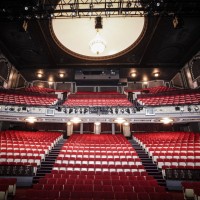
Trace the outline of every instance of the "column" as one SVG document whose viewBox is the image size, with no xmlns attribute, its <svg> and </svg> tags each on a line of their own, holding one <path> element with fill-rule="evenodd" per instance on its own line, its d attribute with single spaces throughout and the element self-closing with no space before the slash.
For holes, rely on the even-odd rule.
<svg viewBox="0 0 200 200">
<path fill-rule="evenodd" d="M 101 123 L 99 122 L 95 122 L 94 125 L 94 134 L 100 134 L 101 132 Z"/>
<path fill-rule="evenodd" d="M 80 123 L 80 134 L 83 134 L 83 123 Z"/>
<path fill-rule="evenodd" d="M 130 126 L 129 122 L 128 124 L 124 123 L 126 124 L 123 124 L 123 133 L 125 137 L 130 137 L 131 135 Z"/>
<path fill-rule="evenodd" d="M 112 134 L 115 135 L 115 123 L 112 123 Z"/>
<path fill-rule="evenodd" d="M 68 122 L 67 125 L 67 131 L 66 129 L 67 133 L 67 136 L 71 136 L 73 133 L 73 123 L 72 122 Z"/>
</svg>

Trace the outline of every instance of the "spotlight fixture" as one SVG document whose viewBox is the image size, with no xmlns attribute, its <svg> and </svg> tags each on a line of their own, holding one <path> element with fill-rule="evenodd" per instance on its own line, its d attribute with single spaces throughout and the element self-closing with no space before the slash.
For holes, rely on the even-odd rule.
<svg viewBox="0 0 200 200">
<path fill-rule="evenodd" d="M 197 107 L 196 105 L 194 108 L 195 111 L 198 111 L 199 109 L 198 105 Z"/>
<path fill-rule="evenodd" d="M 30 123 L 33 123 L 37 121 L 38 120 L 34 117 L 29 117 L 24 120 Z"/>
<path fill-rule="evenodd" d="M 136 72 L 132 72 L 130 75 L 132 76 L 130 77 L 134 77 L 133 78 L 137 76 Z"/>
<path fill-rule="evenodd" d="M 38 72 L 37 75 L 38 78 L 42 78 L 43 76 L 44 75 L 40 72 Z"/>
<path fill-rule="evenodd" d="M 59 73 L 59 77 L 62 78 L 64 77 L 65 73 Z"/>
<path fill-rule="evenodd" d="M 192 110 L 192 109 L 189 105 L 188 107 L 188 111 L 191 112 Z"/>
<path fill-rule="evenodd" d="M 159 77 L 160 73 L 159 72 L 155 72 L 154 75 L 154 77 Z"/>
<path fill-rule="evenodd" d="M 94 39 L 90 41 L 89 46 L 90 48 L 93 53 L 98 55 L 104 52 L 105 48 L 106 48 L 106 44 L 102 37 L 101 36 L 99 32 L 99 29 L 102 29 L 103 25 L 102 27 L 102 18 L 99 16 L 95 18 L 95 28 L 97 32 L 96 35 Z"/>
<path fill-rule="evenodd" d="M 160 121 L 164 124 L 168 124 L 174 121 L 173 120 L 173 119 L 166 117 L 167 118 L 162 118 Z"/>
</svg>

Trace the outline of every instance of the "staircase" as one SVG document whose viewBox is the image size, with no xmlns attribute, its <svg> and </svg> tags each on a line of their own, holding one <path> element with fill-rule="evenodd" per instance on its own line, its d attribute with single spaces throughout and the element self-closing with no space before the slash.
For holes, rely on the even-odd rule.
<svg viewBox="0 0 200 200">
<path fill-rule="evenodd" d="M 52 148 L 48 155 L 45 156 L 45 160 L 41 162 L 41 166 L 37 169 L 37 173 L 36 174 L 33 178 L 33 184 L 38 183 L 39 179 L 45 176 L 45 174 L 50 173 L 52 169 L 56 159 L 63 145 L 66 141 L 66 139 L 62 139 L 53 147 L 55 148 Z"/>
<path fill-rule="evenodd" d="M 142 163 L 149 175 L 153 176 L 157 181 L 160 186 L 162 186 L 166 187 L 166 182 L 163 178 L 162 173 L 159 169 L 158 171 L 157 165 L 153 163 L 152 159 L 151 158 L 150 159 L 148 155 L 137 142 L 133 140 L 129 140 L 129 141 L 132 145 L 135 150 L 138 154 L 139 158 L 141 159 Z"/>
</svg>

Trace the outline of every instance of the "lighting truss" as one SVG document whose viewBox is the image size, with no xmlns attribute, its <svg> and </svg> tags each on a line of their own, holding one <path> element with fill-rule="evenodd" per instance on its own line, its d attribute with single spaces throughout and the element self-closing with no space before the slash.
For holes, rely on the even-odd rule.
<svg viewBox="0 0 200 200">
<path fill-rule="evenodd" d="M 199 0 L 189 0 L 191 1 L 183 0 L 120 0 L 62 0 L 58 1 L 46 0 L 38 0 L 28 1 L 29 3 L 25 4 L 15 3 L 13 2 L 9 5 L 6 0 L 1 0 L 5 3 L 0 3 L 0 19 L 19 19 L 23 18 L 28 19 L 56 19 L 80 17 L 95 17 L 97 16 L 108 17 L 141 16 L 171 16 L 177 14 L 184 16 L 200 16 L 200 4 Z"/>
</svg>

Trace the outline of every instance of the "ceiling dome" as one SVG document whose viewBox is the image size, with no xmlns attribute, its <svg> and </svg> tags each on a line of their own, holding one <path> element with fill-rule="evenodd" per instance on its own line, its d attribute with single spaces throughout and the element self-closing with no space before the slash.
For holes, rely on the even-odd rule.
<svg viewBox="0 0 200 200">
<path fill-rule="evenodd" d="M 126 53 L 135 47 L 142 38 L 146 29 L 146 21 L 144 17 L 122 17 L 114 18 L 108 17 L 106 18 L 102 18 L 102 22 L 103 28 L 98 30 L 101 37 L 106 43 L 106 48 L 102 53 L 98 54 L 93 53 L 90 48 L 90 42 L 95 38 L 97 31 L 95 28 L 95 18 L 76 18 L 56 19 L 52 19 L 50 26 L 51 34 L 58 46 L 59 46 L 66 52 L 76 57 L 89 60 L 104 60 L 114 58 L 122 55 Z"/>
</svg>

